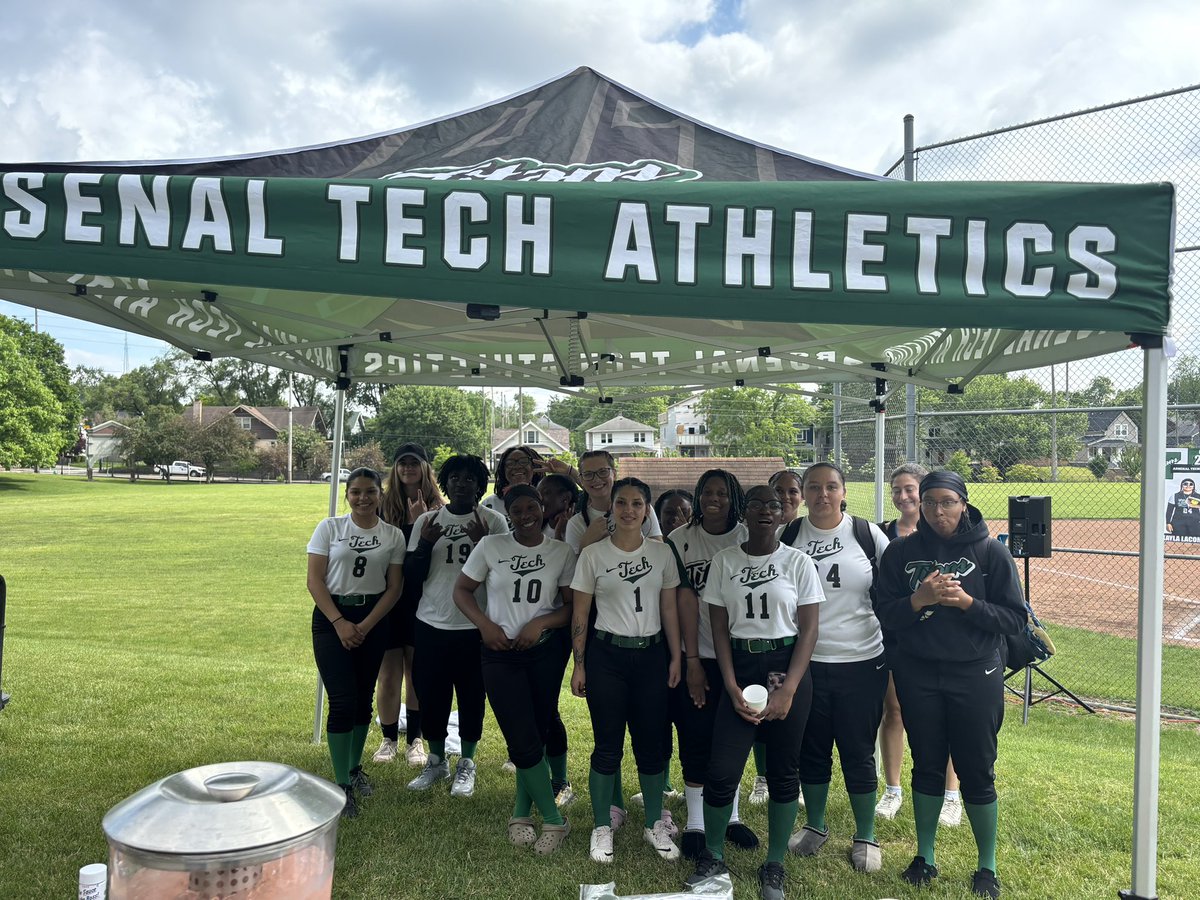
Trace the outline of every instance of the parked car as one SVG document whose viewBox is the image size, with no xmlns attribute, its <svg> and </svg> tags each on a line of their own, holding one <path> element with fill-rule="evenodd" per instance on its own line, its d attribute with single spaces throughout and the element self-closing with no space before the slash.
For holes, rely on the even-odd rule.
<svg viewBox="0 0 1200 900">
<path fill-rule="evenodd" d="M 350 471 L 344 468 L 339 470 L 338 479 L 340 482 L 344 482 L 348 481 L 350 475 Z M 331 481 L 332 473 L 330 472 L 324 472 L 321 476 L 321 480 L 327 482 Z"/>
<path fill-rule="evenodd" d="M 181 460 L 177 460 L 167 465 L 155 465 L 155 471 L 164 477 L 173 476 L 196 477 L 203 478 L 206 474 L 206 468 L 194 465 L 187 461 Z"/>
</svg>

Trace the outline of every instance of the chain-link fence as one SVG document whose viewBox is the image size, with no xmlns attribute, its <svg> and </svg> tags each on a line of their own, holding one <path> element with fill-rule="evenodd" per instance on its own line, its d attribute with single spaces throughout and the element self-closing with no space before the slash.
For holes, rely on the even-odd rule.
<svg viewBox="0 0 1200 900">
<path fill-rule="evenodd" d="M 909 420 L 903 388 L 891 396 L 888 409 L 885 458 L 888 469 L 906 458 L 909 428 L 915 428 L 916 459 L 929 467 L 957 468 L 968 475 L 972 502 L 983 510 L 994 534 L 1007 530 L 1007 497 L 1014 495 L 1052 496 L 1052 557 L 1031 560 L 1029 586 L 1033 607 L 1047 623 L 1060 651 L 1044 667 L 1076 694 L 1120 706 L 1133 706 L 1135 695 L 1141 452 L 1141 353 L 1130 351 L 1062 366 L 975 380 L 961 398 L 920 391 Z M 1103 182 L 1174 182 L 1177 212 L 1172 326 L 1179 351 L 1169 367 L 1168 447 L 1200 448 L 1200 168 L 1200 85 L 915 149 L 915 175 L 918 180 L 1041 180 Z M 1171 540 L 1165 546 L 1163 701 L 1167 709 L 1194 716 L 1200 709 L 1200 544 Z M 874 475 L 875 425 L 861 406 L 845 410 L 839 429 L 843 457 L 862 480 Z M 1168 501 L 1187 488 L 1188 473 L 1176 471 L 1168 492 Z M 873 514 L 873 499 L 864 490 L 856 495 L 860 514 Z M 898 178 L 900 162 L 887 174 Z"/>
</svg>

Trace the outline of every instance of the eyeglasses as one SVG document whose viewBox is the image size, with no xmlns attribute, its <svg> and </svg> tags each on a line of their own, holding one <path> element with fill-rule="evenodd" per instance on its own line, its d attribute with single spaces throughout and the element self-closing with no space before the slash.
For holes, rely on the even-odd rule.
<svg viewBox="0 0 1200 900">
<path fill-rule="evenodd" d="M 962 502 L 958 499 L 947 499 L 942 501 L 928 500 L 922 500 L 920 505 L 927 510 L 933 511 L 939 508 L 944 511 L 948 511 L 952 510 Z"/>
<path fill-rule="evenodd" d="M 523 457 L 506 460 L 504 466 L 505 470 L 522 471 L 532 471 L 532 461 L 527 458 Z"/>
<path fill-rule="evenodd" d="M 760 510 L 781 511 L 784 505 L 778 500 L 765 501 L 753 499 L 746 502 L 745 507 L 748 510 Z"/>
<path fill-rule="evenodd" d="M 582 480 L 589 482 L 603 481 L 613 474 L 613 469 L 608 467 L 580 473 Z"/>
</svg>

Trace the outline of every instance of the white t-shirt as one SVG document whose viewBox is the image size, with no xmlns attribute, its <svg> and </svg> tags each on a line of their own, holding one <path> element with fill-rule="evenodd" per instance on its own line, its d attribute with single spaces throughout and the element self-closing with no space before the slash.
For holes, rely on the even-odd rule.
<svg viewBox="0 0 1200 900">
<path fill-rule="evenodd" d="M 337 517 L 327 518 L 319 522 L 307 546 L 306 552 L 327 557 L 326 585 L 331 594 L 371 594 L 382 593 L 386 587 L 387 568 L 393 563 L 402 564 L 405 556 L 404 536 L 401 530 L 380 520 L 371 529 L 364 529 L 354 524 L 350 514 Z"/>
<path fill-rule="evenodd" d="M 571 586 L 572 590 L 592 595 L 597 612 L 596 629 L 627 637 L 656 635 L 661 629 L 661 590 L 679 586 L 679 575 L 673 552 L 662 542 L 643 539 L 639 548 L 630 552 L 619 550 L 609 538 L 590 545 L 580 554 Z"/>
<path fill-rule="evenodd" d="M 511 522 L 508 518 L 503 498 L 496 494 L 492 493 L 487 495 L 480 501 L 480 505 L 496 512 L 503 516 L 508 524 L 509 529 L 511 530 Z"/>
<path fill-rule="evenodd" d="M 474 546 L 465 529 L 474 519 L 474 510 L 461 516 L 450 513 L 448 505 L 422 514 L 415 523 L 409 541 L 409 553 L 417 549 L 424 524 L 429 517 L 434 517 L 444 530 L 432 549 L 429 572 L 424 582 L 416 616 L 420 621 L 442 630 L 469 630 L 475 627 L 457 608 L 453 600 L 453 586 Z M 508 534 L 508 525 L 503 516 L 485 507 L 479 507 L 479 515 L 488 528 L 488 534 Z M 486 591 L 482 585 L 476 592 L 476 599 L 482 608 L 486 608 Z"/>
<path fill-rule="evenodd" d="M 575 554 L 564 542 L 544 539 L 534 548 L 519 543 L 511 534 L 485 536 L 474 549 L 462 569 L 463 574 L 485 585 L 488 601 L 487 610 L 489 618 L 501 627 L 510 639 L 515 639 L 528 621 L 561 607 L 560 587 L 569 585 L 575 568 Z"/>
<path fill-rule="evenodd" d="M 687 579 L 685 583 L 693 588 L 698 596 L 702 594 L 707 580 L 712 559 L 720 550 L 739 545 L 748 539 L 748 532 L 744 523 L 737 523 L 734 528 L 723 534 L 715 535 L 708 532 L 700 525 L 684 525 L 672 531 L 668 538 L 682 561 Z M 696 652 L 701 658 L 716 659 L 707 604 L 699 603 L 699 646 Z"/>
<path fill-rule="evenodd" d="M 873 611 L 869 593 L 872 582 L 871 564 L 854 536 L 851 515 L 845 514 L 837 528 L 827 530 L 814 527 L 807 517 L 803 521 L 793 545 L 814 560 L 827 602 L 821 607 L 818 637 L 812 660 L 825 663 L 848 663 L 873 659 L 883 652 L 882 632 Z M 886 536 L 873 524 L 868 523 L 876 549 L 876 561 L 880 560 L 888 543 Z"/>
<path fill-rule="evenodd" d="M 750 556 L 737 546 L 719 551 L 712 560 L 702 598 L 708 604 L 724 606 L 728 613 L 730 636 L 737 639 L 763 638 L 772 639 L 798 635 L 797 609 L 803 605 L 825 602 L 813 561 L 793 548 L 780 544 L 773 554 L 766 556 Z"/>
<path fill-rule="evenodd" d="M 582 512 L 574 515 L 569 519 L 564 534 L 564 541 L 578 554 L 580 550 L 581 541 L 588 527 Z M 652 507 L 647 506 L 647 516 L 641 528 L 643 536 L 651 538 L 662 538 L 662 533 L 660 524 Z M 606 513 L 589 506 L 587 509 L 589 520 L 605 517 Z M 608 529 L 610 536 L 615 530 L 615 522 L 610 518 L 608 522 Z"/>
</svg>

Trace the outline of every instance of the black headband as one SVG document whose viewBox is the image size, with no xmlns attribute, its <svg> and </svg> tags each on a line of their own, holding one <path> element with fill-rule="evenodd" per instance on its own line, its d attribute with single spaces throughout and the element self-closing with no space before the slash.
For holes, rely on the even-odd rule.
<svg viewBox="0 0 1200 900">
<path fill-rule="evenodd" d="M 919 490 L 919 495 L 923 497 L 929 490 L 939 488 L 948 489 L 958 494 L 965 501 L 969 499 L 967 487 L 963 478 L 955 472 L 940 470 L 928 474 L 920 481 Z"/>
</svg>

